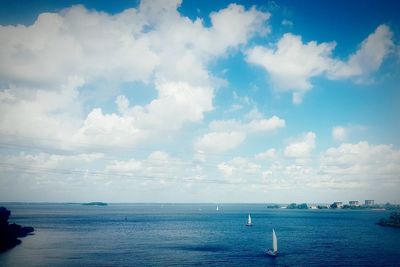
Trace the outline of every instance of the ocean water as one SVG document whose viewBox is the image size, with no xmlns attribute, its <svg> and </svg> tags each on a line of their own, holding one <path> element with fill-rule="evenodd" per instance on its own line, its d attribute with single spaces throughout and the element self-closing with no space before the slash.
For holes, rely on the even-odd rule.
<svg viewBox="0 0 400 267">
<path fill-rule="evenodd" d="M 111 204 L 104 207 L 73 204 L 2 204 L 13 212 L 10 221 L 35 228 L 35 234 L 22 239 L 22 244 L 0 255 L 0 266 L 400 266 L 400 229 L 379 226 L 375 223 L 382 217 L 388 216 L 389 212 L 368 210 L 357 211 L 339 210 L 298 210 L 268 209 L 262 204 L 219 204 L 219 212 L 213 204 Z M 272 246 L 272 231 L 274 227 L 278 238 L 279 257 L 274 258 L 266 256 L 265 250 Z M 251 213 L 254 227 L 245 227 L 248 213 Z"/>
</svg>

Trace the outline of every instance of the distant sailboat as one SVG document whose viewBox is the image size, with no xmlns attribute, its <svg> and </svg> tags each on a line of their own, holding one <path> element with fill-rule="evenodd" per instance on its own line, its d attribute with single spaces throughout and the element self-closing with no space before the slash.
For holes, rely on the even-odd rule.
<svg viewBox="0 0 400 267">
<path fill-rule="evenodd" d="M 274 230 L 273 228 L 272 237 L 272 244 L 273 248 L 272 249 L 268 249 L 266 253 L 268 253 L 266 254 L 273 257 L 277 256 L 278 251 L 277 242 L 277 238 Z"/>
<path fill-rule="evenodd" d="M 216 211 L 219 211 L 219 208 L 217 204 Z"/>
<path fill-rule="evenodd" d="M 247 227 L 253 226 L 252 221 L 250 214 L 248 216 L 248 220 L 246 226 L 249 226 Z"/>
</svg>

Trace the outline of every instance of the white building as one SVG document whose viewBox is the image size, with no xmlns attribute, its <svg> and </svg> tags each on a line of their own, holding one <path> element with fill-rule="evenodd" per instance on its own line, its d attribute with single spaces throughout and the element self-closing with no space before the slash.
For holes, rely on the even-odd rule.
<svg viewBox="0 0 400 267">
<path fill-rule="evenodd" d="M 370 206 L 374 205 L 374 200 L 365 200 L 365 206 Z"/>
<path fill-rule="evenodd" d="M 349 205 L 352 206 L 359 206 L 359 201 L 349 201 Z"/>
</svg>

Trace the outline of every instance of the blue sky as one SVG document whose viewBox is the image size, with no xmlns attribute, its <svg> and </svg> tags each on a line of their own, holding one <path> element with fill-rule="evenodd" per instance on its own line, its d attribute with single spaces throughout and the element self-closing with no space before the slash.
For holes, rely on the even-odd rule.
<svg viewBox="0 0 400 267">
<path fill-rule="evenodd" d="M 324 202 L 371 199 L 381 202 L 399 202 L 400 168 L 399 114 L 400 108 L 400 19 L 396 13 L 400 5 L 395 1 L 331 1 L 121 1 L 111 4 L 107 1 L 2 1 L 0 12 L 0 138 L 1 153 L 0 201 L 88 201 L 135 202 Z"/>
</svg>

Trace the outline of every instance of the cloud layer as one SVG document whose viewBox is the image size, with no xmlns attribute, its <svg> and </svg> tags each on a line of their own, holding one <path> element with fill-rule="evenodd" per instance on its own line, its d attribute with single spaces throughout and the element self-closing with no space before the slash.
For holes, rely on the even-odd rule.
<svg viewBox="0 0 400 267">
<path fill-rule="evenodd" d="M 197 122 L 203 119 L 204 113 L 212 110 L 215 87 L 219 86 L 207 68 L 209 61 L 225 55 L 231 50 L 247 43 L 250 38 L 257 34 L 265 35 L 270 30 L 265 26 L 270 14 L 252 8 L 247 10 L 242 6 L 234 4 L 211 14 L 211 27 L 205 27 L 201 19 L 192 20 L 181 15 L 177 10 L 182 1 L 169 1 L 161 4 L 156 1 L 142 1 L 139 6 L 114 15 L 87 9 L 82 6 L 74 6 L 57 13 L 42 13 L 31 26 L 0 26 L 0 80 L 10 88 L 2 93 L 1 103 L 0 130 L 2 134 L 45 139 L 54 146 L 86 147 L 93 149 L 100 147 L 134 145 L 147 139 L 160 136 L 160 131 L 176 131 L 188 122 Z M 118 96 L 117 103 L 120 113 L 105 113 L 99 106 L 84 114 L 82 100 L 82 88 L 105 87 L 105 94 L 109 94 L 121 84 L 135 81 L 153 85 L 158 97 L 146 105 L 130 107 L 126 96 Z M 23 115 L 29 110 L 29 118 Z M 57 139 L 52 142 L 47 138 Z"/>
<path fill-rule="evenodd" d="M 394 46 L 393 39 L 393 34 L 388 26 L 383 24 L 381 25 L 363 41 L 360 47 L 354 54 L 350 55 L 347 61 L 336 59 L 331 55 L 337 43 L 333 42 L 328 43 L 324 42 L 319 44 L 315 41 L 303 43 L 301 36 L 286 33 L 278 42 L 274 48 L 262 46 L 255 46 L 247 51 L 247 62 L 262 66 L 268 73 L 274 88 L 279 91 L 293 91 L 293 102 L 296 104 L 301 104 L 304 93 L 313 87 L 311 81 L 312 77 L 325 76 L 330 79 L 339 79 L 356 78 L 360 81 L 379 69 L 385 57 L 392 51 Z"/>
<path fill-rule="evenodd" d="M 265 118 L 256 110 L 254 109 L 246 115 L 246 119 L 242 121 L 233 119 L 231 120 L 215 120 L 210 122 L 209 127 L 210 132 L 203 135 L 196 141 L 194 147 L 196 151 L 211 152 L 216 152 L 221 153 L 236 148 L 243 143 L 247 136 L 258 133 L 264 134 L 276 131 L 281 128 L 284 128 L 286 124 L 284 120 L 274 115 L 270 118 Z"/>
<path fill-rule="evenodd" d="M 299 33 L 279 33 L 279 29 L 296 30 L 296 17 L 281 17 L 277 23 L 265 9 L 270 4 L 254 7 L 231 4 L 201 17 L 205 10 L 185 10 L 180 0 L 143 0 L 134 7 L 115 14 L 88 9 L 82 5 L 68 7 L 57 12 L 44 12 L 30 25 L 0 25 L 0 194 L 5 200 L 40 201 L 84 201 L 101 197 L 113 201 L 233 201 L 295 201 L 319 194 L 324 201 L 344 193 L 371 194 L 371 199 L 388 195 L 392 199 L 398 199 L 396 190 L 400 184 L 400 156 L 394 140 L 387 137 L 398 128 L 397 122 L 372 126 L 384 116 L 398 114 L 397 98 L 398 70 L 384 71 L 399 63 L 385 59 L 400 51 L 394 42 L 396 29 L 382 23 L 355 47 L 344 47 L 342 51 L 355 51 L 344 55 L 336 54 L 336 47 L 342 48 L 340 41 L 307 40 Z M 293 103 L 300 104 L 308 91 L 312 90 L 316 79 L 322 86 L 333 83 L 344 85 L 352 99 L 343 99 L 340 92 L 321 88 L 319 106 L 295 106 L 280 99 L 280 93 L 291 93 Z M 318 113 L 327 102 L 338 109 Z M 352 88 L 353 84 L 335 82 L 346 79 L 357 84 L 357 88 Z M 267 74 L 269 86 L 265 86 L 263 71 Z M 363 118 L 360 110 L 372 110 Z M 254 65 L 261 67 L 261 74 L 255 69 Z M 380 111 L 388 106 L 387 114 Z"/>
</svg>

